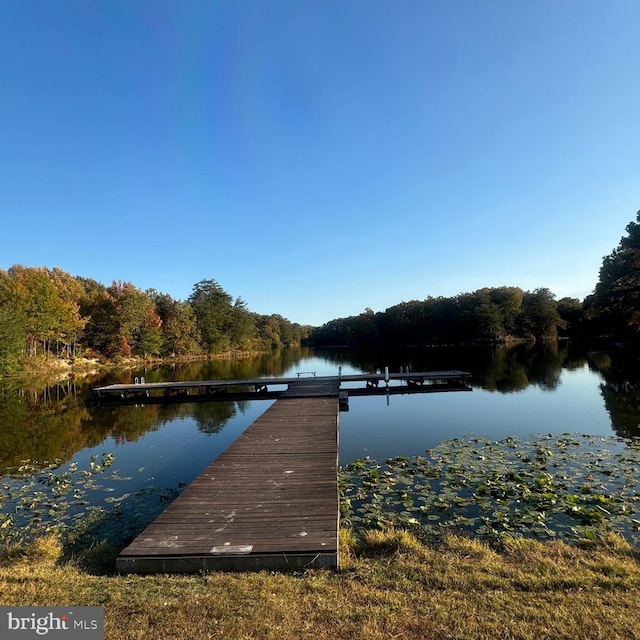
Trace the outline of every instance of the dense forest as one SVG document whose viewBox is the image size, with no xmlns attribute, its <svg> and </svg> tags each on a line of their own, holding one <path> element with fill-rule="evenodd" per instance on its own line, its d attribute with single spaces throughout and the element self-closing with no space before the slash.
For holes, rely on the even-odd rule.
<svg viewBox="0 0 640 640">
<path fill-rule="evenodd" d="M 450 297 L 441 297 L 403 302 L 377 313 L 368 308 L 361 315 L 335 319 L 313 330 L 310 338 L 311 344 L 336 346 L 409 345 L 507 342 L 513 340 L 553 340 L 565 336 L 589 339 L 598 337 L 620 342 L 640 342 L 640 211 L 636 221 L 626 227 L 627 234 L 612 253 L 604 258 L 595 291 L 583 301 L 567 297 L 557 300 L 552 292 L 545 288 L 528 291 L 515 287 L 484 288 Z"/>
<path fill-rule="evenodd" d="M 484 288 L 470 293 L 403 302 L 377 313 L 368 308 L 358 316 L 336 319 L 316 328 L 295 324 L 277 314 L 261 315 L 250 311 L 242 298 L 235 299 L 210 278 L 196 283 L 189 298 L 184 302 L 153 290 L 142 291 L 129 282 L 114 282 L 108 287 L 92 279 L 73 276 L 57 268 L 33 268 L 16 265 L 0 273 L 0 375 L 10 373 L 30 359 L 51 355 L 68 359 L 80 357 L 106 358 L 199 356 L 236 350 L 253 351 L 301 344 L 344 346 L 493 343 L 515 340 L 552 340 L 564 335 L 583 338 L 604 337 L 612 341 L 640 343 L 640 211 L 636 221 L 629 224 L 617 248 L 604 257 L 594 292 L 582 301 L 575 298 L 557 299 L 546 287 L 528 291 L 512 286 Z"/>
<path fill-rule="evenodd" d="M 450 297 L 429 297 L 425 300 L 403 302 L 378 313 L 368 309 L 360 315 L 333 320 L 314 330 L 311 335 L 312 343 L 319 345 L 342 345 L 355 346 L 383 344 L 419 345 L 426 344 L 452 344 L 476 342 L 499 342 L 517 339 L 548 339 L 557 338 L 558 332 L 565 324 L 552 293 L 547 289 L 539 289 L 528 293 L 518 287 L 482 288 L 472 293 L 465 293 Z M 580 308 L 580 300 L 568 299 L 562 301 L 562 308 Z"/>
<path fill-rule="evenodd" d="M 69 359 L 84 357 L 109 358 L 191 356 L 213 354 L 235 350 L 252 351 L 295 345 L 308 336 L 311 328 L 293 323 L 279 315 L 261 315 L 250 311 L 241 297 L 234 300 L 215 280 L 203 280 L 194 285 L 191 296 L 185 301 L 174 300 L 170 295 L 151 290 L 143 291 L 129 282 L 114 282 L 108 287 L 94 280 L 71 275 L 58 268 L 32 268 L 16 265 L 5 271 L 0 269 L 0 374 L 11 373 L 29 359 L 53 356 Z"/>
</svg>

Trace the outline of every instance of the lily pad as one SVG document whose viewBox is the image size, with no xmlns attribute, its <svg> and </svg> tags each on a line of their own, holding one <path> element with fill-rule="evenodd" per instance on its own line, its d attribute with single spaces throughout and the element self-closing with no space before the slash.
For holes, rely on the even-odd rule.
<svg viewBox="0 0 640 640">
<path fill-rule="evenodd" d="M 437 521 L 438 527 L 467 533 L 495 541 L 505 531 L 539 539 L 582 539 L 587 535 L 601 535 L 607 530 L 617 531 L 632 542 L 636 541 L 640 511 L 640 479 L 636 471 L 640 466 L 640 447 L 636 441 L 614 438 L 562 434 L 541 436 L 530 439 L 510 437 L 500 441 L 472 438 L 445 441 L 422 456 L 390 458 L 382 464 L 370 459 L 359 460 L 341 469 L 341 490 L 344 500 L 349 500 L 347 509 L 343 509 L 343 521 L 355 527 L 362 521 L 401 524 L 415 520 L 428 536 Z"/>
</svg>

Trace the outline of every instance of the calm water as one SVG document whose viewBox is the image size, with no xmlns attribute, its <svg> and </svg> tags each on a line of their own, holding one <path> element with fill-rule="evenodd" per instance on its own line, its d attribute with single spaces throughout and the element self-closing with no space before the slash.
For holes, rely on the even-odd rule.
<svg viewBox="0 0 640 640">
<path fill-rule="evenodd" d="M 419 454 L 444 440 L 472 434 L 493 439 L 543 433 L 576 433 L 640 437 L 640 380 L 638 356 L 625 352 L 583 352 L 569 347 L 520 347 L 508 349 L 446 348 L 388 352 L 298 349 L 269 354 L 248 360 L 199 363 L 105 375 L 85 381 L 47 387 L 34 384 L 27 388 L 6 384 L 0 387 L 0 463 L 5 473 L 24 459 L 76 461 L 83 467 L 92 455 L 108 452 L 116 455 L 115 468 L 128 479 L 120 490 L 132 491 L 150 486 L 164 488 L 190 482 L 272 403 L 268 401 L 207 403 L 161 406 L 93 407 L 90 401 L 90 388 L 114 382 L 129 382 L 143 374 L 147 381 L 227 379 L 293 375 L 297 372 L 314 372 L 318 375 L 336 375 L 341 365 L 343 374 L 409 367 L 415 370 L 461 369 L 472 373 L 473 392 L 441 393 L 350 398 L 349 411 L 340 413 L 340 464 L 365 456 L 383 460 L 389 456 Z"/>
</svg>

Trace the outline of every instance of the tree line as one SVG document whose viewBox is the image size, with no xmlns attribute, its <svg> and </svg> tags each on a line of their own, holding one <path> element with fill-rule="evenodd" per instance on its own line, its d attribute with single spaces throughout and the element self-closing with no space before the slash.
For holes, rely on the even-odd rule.
<svg viewBox="0 0 640 640">
<path fill-rule="evenodd" d="M 575 298 L 557 299 L 546 287 L 527 292 L 518 287 L 492 287 L 450 297 L 432 297 L 400 303 L 375 314 L 370 308 L 356 316 L 335 319 L 317 328 L 295 324 L 277 314 L 263 315 L 251 312 L 242 298 L 233 298 L 215 280 L 206 279 L 196 283 L 186 302 L 152 289 L 143 291 L 129 282 L 114 282 L 108 287 L 92 279 L 71 275 L 58 268 L 33 268 L 16 265 L 0 273 L 0 374 L 14 371 L 22 359 L 52 354 L 67 358 L 89 355 L 117 358 L 136 356 L 192 356 L 236 350 L 261 350 L 308 343 L 316 345 L 441 344 L 483 342 L 507 342 L 511 340 L 554 340 L 560 335 L 586 337 L 603 336 L 617 341 L 640 342 L 640 211 L 636 221 L 629 224 L 618 246 L 603 260 L 594 292 L 582 301 Z"/>
<path fill-rule="evenodd" d="M 58 268 L 14 266 L 5 271 L 0 269 L 0 374 L 15 371 L 24 359 L 53 355 L 65 358 L 88 356 L 110 358 L 188 356 L 212 354 L 234 350 L 251 351 L 296 345 L 308 336 L 311 328 L 294 323 L 277 314 L 265 315 L 252 312 L 241 298 L 233 298 L 215 280 L 205 279 L 195 284 L 187 301 L 175 300 L 169 295 L 152 289 L 144 291 L 129 282 L 118 281 L 106 286 L 92 279 L 71 275 Z"/>
<path fill-rule="evenodd" d="M 450 297 L 430 297 L 421 301 L 402 302 L 376 314 L 370 308 L 356 316 L 332 320 L 312 332 L 310 339 L 316 345 L 372 346 L 378 344 L 414 345 L 435 344 L 453 344 L 479 342 L 504 342 L 517 339 L 554 339 L 558 337 L 558 331 L 566 325 L 551 292 L 544 288 L 529 292 L 516 287 L 482 288 L 472 293 L 465 293 Z M 579 301 L 566 298 L 560 306 L 573 308 Z"/>
<path fill-rule="evenodd" d="M 497 343 L 515 340 L 554 340 L 563 335 L 584 338 L 604 337 L 616 341 L 640 343 L 640 211 L 636 221 L 626 226 L 627 235 L 622 237 L 618 246 L 610 255 L 604 257 L 594 292 L 583 300 L 567 297 L 557 300 L 548 288 L 525 291 L 518 287 L 505 287 L 484 288 L 450 297 L 430 297 L 426 299 L 403 302 L 377 313 L 368 308 L 360 315 L 335 319 L 313 330 L 309 339 L 311 344 L 322 346 L 422 345 L 426 344 Z"/>
</svg>

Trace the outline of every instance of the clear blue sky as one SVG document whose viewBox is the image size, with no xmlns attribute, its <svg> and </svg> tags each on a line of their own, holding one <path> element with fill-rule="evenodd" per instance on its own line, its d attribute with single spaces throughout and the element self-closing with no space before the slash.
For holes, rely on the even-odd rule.
<svg viewBox="0 0 640 640">
<path fill-rule="evenodd" d="M 210 277 L 259 313 L 279 313 L 296 322 L 313 324 L 432 295 L 449 296 L 487 286 L 549 287 L 557 296 L 585 297 L 594 288 L 602 258 L 614 248 L 640 206 L 640 2 L 636 0 L 321 0 L 0 0 L 0 269 L 15 265 L 55 267 L 105 283 L 121 279 L 186 300 L 196 282 Z"/>
</svg>

